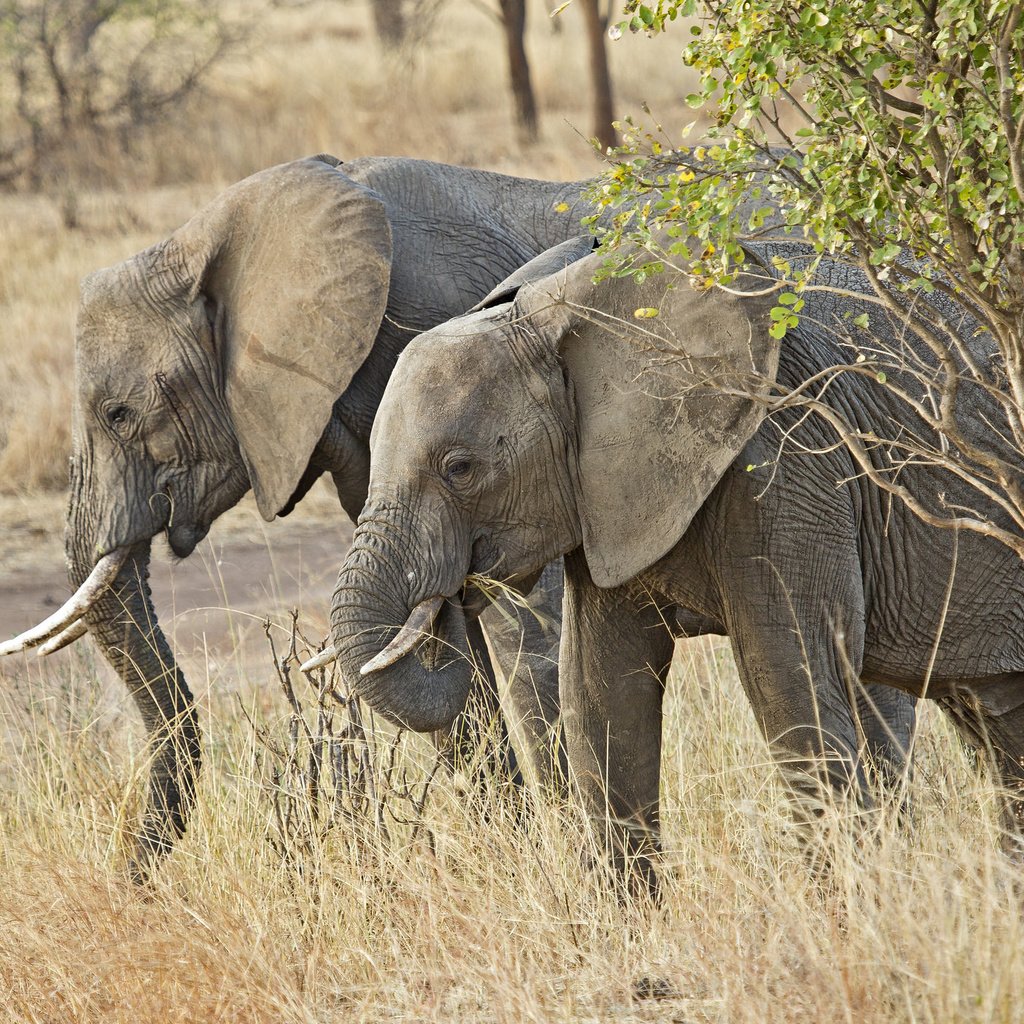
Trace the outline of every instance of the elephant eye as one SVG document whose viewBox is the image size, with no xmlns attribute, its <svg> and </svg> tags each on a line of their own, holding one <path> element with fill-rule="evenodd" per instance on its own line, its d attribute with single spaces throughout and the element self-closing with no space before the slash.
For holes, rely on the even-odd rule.
<svg viewBox="0 0 1024 1024">
<path fill-rule="evenodd" d="M 470 461 L 466 458 L 460 455 L 451 457 L 444 465 L 443 474 L 446 480 L 450 483 L 454 483 L 467 477 L 470 473 L 472 469 Z"/>
<path fill-rule="evenodd" d="M 115 405 L 108 408 L 106 412 L 107 422 L 116 429 L 122 428 L 130 418 L 131 410 L 126 405 Z"/>
</svg>

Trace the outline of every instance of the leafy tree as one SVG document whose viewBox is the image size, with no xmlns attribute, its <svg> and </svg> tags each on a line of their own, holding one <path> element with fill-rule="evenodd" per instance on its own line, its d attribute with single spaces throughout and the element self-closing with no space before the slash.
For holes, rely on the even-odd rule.
<svg viewBox="0 0 1024 1024">
<path fill-rule="evenodd" d="M 895 370 L 914 370 L 919 386 L 909 400 L 921 429 L 899 438 L 870 436 L 849 423 L 834 423 L 869 477 L 907 501 L 925 519 L 994 535 L 1024 556 L 1024 491 L 1020 470 L 1024 425 L 1024 4 L 993 0 L 654 0 L 627 0 L 624 19 L 610 33 L 680 31 L 690 36 L 681 56 L 699 82 L 686 102 L 709 117 L 712 126 L 699 144 L 671 136 L 658 124 L 626 120 L 621 161 L 607 172 L 593 196 L 611 222 L 601 236 L 608 252 L 630 240 L 648 255 L 609 267 L 609 272 L 648 274 L 670 262 L 689 271 L 697 287 L 734 287 L 740 279 L 744 240 L 767 232 L 807 241 L 808 260 L 776 260 L 774 334 L 781 339 L 796 324 L 822 258 L 850 262 L 866 274 L 877 310 L 899 321 L 904 342 L 880 344 L 869 332 L 872 315 L 860 314 L 848 324 L 851 364 L 835 371 L 869 373 L 884 387 Z M 898 484 L 901 465 L 925 459 L 937 461 L 974 485 L 998 510 L 988 516 L 973 509 L 916 507 Z M 985 389 L 998 402 L 998 422 L 990 423 L 992 444 L 975 445 L 961 427 L 956 399 L 966 380 Z M 812 395 L 774 395 L 774 405 L 789 402 L 825 411 Z"/>
</svg>

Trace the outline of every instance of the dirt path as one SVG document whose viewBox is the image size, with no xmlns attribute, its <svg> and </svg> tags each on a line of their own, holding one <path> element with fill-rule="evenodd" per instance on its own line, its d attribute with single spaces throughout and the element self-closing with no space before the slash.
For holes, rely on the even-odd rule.
<svg viewBox="0 0 1024 1024">
<path fill-rule="evenodd" d="M 193 555 L 184 561 L 173 561 L 162 539 L 155 543 L 152 570 L 154 597 L 158 616 L 191 680 L 249 672 L 256 665 L 270 666 L 262 623 L 267 614 L 282 622 L 291 608 L 298 608 L 311 636 L 325 635 L 329 603 L 338 570 L 351 538 L 352 528 L 333 496 L 322 484 L 290 518 L 264 524 L 249 499 L 221 518 Z M 52 612 L 68 595 L 62 546 L 64 498 L 57 496 L 0 499 L 0 637 L 6 638 L 28 627 Z"/>
</svg>

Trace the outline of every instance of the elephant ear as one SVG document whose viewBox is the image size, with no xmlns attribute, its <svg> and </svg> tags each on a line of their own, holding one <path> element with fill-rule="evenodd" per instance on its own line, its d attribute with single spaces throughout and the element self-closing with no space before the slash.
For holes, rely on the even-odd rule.
<svg viewBox="0 0 1024 1024">
<path fill-rule="evenodd" d="M 331 409 L 371 350 L 387 305 L 392 253 L 390 228 L 380 196 L 341 173 L 334 158 L 319 156 L 271 167 L 232 186 L 168 239 L 166 252 L 184 266 L 193 301 L 201 295 L 213 305 L 225 397 L 261 515 L 269 522 L 287 505 L 331 416 Z"/>
<path fill-rule="evenodd" d="M 695 292 L 683 275 L 665 271 L 638 284 L 632 277 L 592 282 L 604 259 L 596 254 L 520 292 L 509 312 L 513 323 L 525 316 L 535 343 L 557 350 L 570 383 L 577 431 L 578 457 L 577 504 L 586 555 L 594 583 L 605 588 L 620 585 L 653 564 L 675 546 L 710 492 L 756 430 L 764 411 L 756 396 L 763 393 L 777 370 L 778 346 L 768 333 L 770 302 L 762 298 L 736 296 L 720 290 Z"/>
<path fill-rule="evenodd" d="M 498 285 L 467 312 L 471 313 L 494 307 L 511 300 L 522 287 L 529 283 L 538 281 L 565 268 L 575 262 L 588 256 L 593 250 L 597 242 L 595 237 L 589 234 L 574 237 L 548 249 L 524 264 Z"/>
</svg>

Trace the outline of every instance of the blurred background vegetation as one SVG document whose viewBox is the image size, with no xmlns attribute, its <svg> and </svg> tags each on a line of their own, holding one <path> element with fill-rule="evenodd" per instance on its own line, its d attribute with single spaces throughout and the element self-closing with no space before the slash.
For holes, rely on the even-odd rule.
<svg viewBox="0 0 1024 1024">
<path fill-rule="evenodd" d="M 590 138 L 613 141 L 610 121 L 645 104 L 677 129 L 694 117 L 683 101 L 688 89 L 678 58 L 678 41 L 628 36 L 612 43 L 605 32 L 608 10 L 605 0 L 577 0 L 554 18 L 545 0 L 38 0 L 0 0 L 0 381 L 0 493 L 23 494 L 65 487 L 73 325 L 78 280 L 89 271 L 125 258 L 171 231 L 224 186 L 266 166 L 325 150 L 345 160 L 365 155 L 410 155 L 542 178 L 572 179 L 595 175 L 602 166 Z"/>
</svg>

